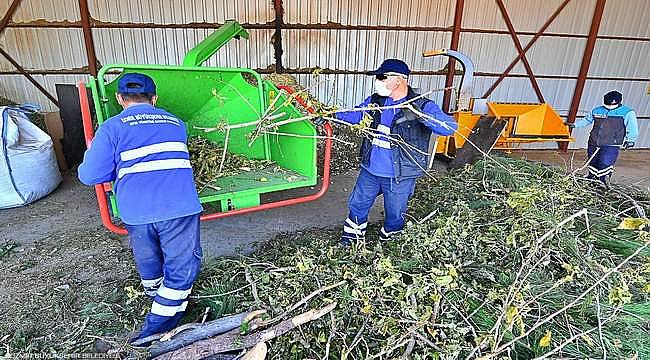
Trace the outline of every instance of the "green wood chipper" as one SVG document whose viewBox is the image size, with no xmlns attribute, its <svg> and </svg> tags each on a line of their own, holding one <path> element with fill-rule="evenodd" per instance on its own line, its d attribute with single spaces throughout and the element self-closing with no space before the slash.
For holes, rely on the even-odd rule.
<svg viewBox="0 0 650 360">
<path fill-rule="evenodd" d="M 250 159 L 271 160 L 273 164 L 263 168 L 218 178 L 199 192 L 200 201 L 212 205 L 203 207 L 215 210 L 203 212 L 201 219 L 207 220 L 301 203 L 317 199 L 326 192 L 329 184 L 329 165 L 331 149 L 331 127 L 325 124 L 326 135 L 321 187 L 316 193 L 310 195 L 262 203 L 261 196 L 272 192 L 316 185 L 318 181 L 317 150 L 317 132 L 310 120 L 290 121 L 305 116 L 295 102 L 302 103 L 302 109 L 311 110 L 299 97 L 291 96 L 292 89 L 283 87 L 279 88 L 270 82 L 263 80 L 257 72 L 246 68 L 226 68 L 202 66 L 203 63 L 233 38 L 248 38 L 248 33 L 236 21 L 229 21 L 187 53 L 182 65 L 114 64 L 103 66 L 96 77 L 91 77 L 87 83 L 80 82 L 78 86 L 86 141 L 89 146 L 94 134 L 90 100 L 94 106 L 98 126 L 122 110 L 115 100 L 117 81 L 121 75 L 134 72 L 147 74 L 156 82 L 159 99 L 156 105 L 174 114 L 186 122 L 190 138 L 197 135 L 226 148 L 229 153 L 238 154 Z M 110 230 L 119 234 L 126 234 L 126 230 L 112 220 L 119 215 L 111 184 L 107 183 L 95 186 L 102 223 Z M 265 133 L 252 137 L 261 118 L 267 124 L 278 124 L 271 134 Z M 91 89 L 92 99 L 88 99 L 86 88 Z"/>
</svg>

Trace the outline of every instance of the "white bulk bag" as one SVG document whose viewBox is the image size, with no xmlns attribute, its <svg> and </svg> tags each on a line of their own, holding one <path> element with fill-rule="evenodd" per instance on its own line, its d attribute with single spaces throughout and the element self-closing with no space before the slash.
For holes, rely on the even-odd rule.
<svg viewBox="0 0 650 360">
<path fill-rule="evenodd" d="M 58 186 L 62 179 L 57 163 L 52 141 L 49 136 L 30 121 L 27 115 L 29 107 L 23 108 L 15 106 L 0 107 L 0 132 L 2 136 L 2 143 L 0 149 L 0 208 L 7 208 L 25 205 L 33 202 L 49 194 Z"/>
</svg>

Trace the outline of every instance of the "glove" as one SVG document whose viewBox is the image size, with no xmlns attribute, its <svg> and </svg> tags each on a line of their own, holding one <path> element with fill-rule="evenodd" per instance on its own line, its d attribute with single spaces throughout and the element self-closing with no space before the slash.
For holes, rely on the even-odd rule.
<svg viewBox="0 0 650 360">
<path fill-rule="evenodd" d="M 315 125 L 320 126 L 322 126 L 328 121 L 325 119 L 321 116 L 320 116 L 318 117 L 317 117 L 312 120 Z"/>
<path fill-rule="evenodd" d="M 631 148 L 635 146 L 635 143 L 630 141 L 625 141 L 622 146 L 624 150 L 630 149 Z"/>
<path fill-rule="evenodd" d="M 573 129 L 575 128 L 575 124 L 574 123 L 564 122 L 563 124 L 569 128 L 569 129 Z"/>
</svg>

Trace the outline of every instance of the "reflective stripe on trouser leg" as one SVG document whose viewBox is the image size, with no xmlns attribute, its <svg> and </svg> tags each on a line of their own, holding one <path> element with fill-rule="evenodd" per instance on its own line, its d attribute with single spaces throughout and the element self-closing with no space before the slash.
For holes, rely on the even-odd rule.
<svg viewBox="0 0 650 360">
<path fill-rule="evenodd" d="M 348 217 L 345 221 L 343 229 L 343 233 L 342 237 L 346 239 L 353 240 L 361 240 L 365 239 L 365 235 L 367 227 L 367 221 L 361 224 L 357 224 L 356 222 L 349 218 Z"/>
<path fill-rule="evenodd" d="M 163 268 L 164 276 L 163 283 L 160 287 L 154 299 L 150 313 L 146 316 L 144 325 L 139 337 L 144 337 L 158 333 L 166 332 L 176 327 L 181 319 L 188 304 L 187 299 L 191 291 L 193 283 L 198 275 L 200 269 L 202 253 L 199 238 L 199 214 L 191 216 L 159 222 L 153 224 L 157 231 L 165 260 Z"/>
<path fill-rule="evenodd" d="M 145 294 L 150 297 L 155 297 L 159 288 L 161 285 L 163 281 L 163 277 L 162 276 L 155 279 L 151 279 L 147 280 L 145 279 L 141 279 L 141 282 L 143 286 Z"/>
</svg>

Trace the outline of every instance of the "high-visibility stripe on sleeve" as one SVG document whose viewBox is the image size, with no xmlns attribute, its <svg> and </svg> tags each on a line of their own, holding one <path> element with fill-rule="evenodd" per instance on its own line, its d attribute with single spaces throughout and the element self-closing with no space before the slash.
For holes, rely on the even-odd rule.
<svg viewBox="0 0 650 360">
<path fill-rule="evenodd" d="M 120 179 L 124 176 L 128 174 L 139 173 L 160 170 L 178 169 L 185 168 L 191 169 L 191 165 L 189 159 L 166 159 L 164 160 L 156 160 L 138 163 L 131 166 L 119 169 L 118 174 L 118 179 Z"/>
<path fill-rule="evenodd" d="M 127 161 L 132 160 L 143 157 L 149 155 L 164 152 L 183 152 L 188 153 L 188 149 L 186 144 L 182 142 L 162 142 L 158 143 L 120 152 L 120 157 L 122 161 Z"/>
<path fill-rule="evenodd" d="M 181 305 L 175 306 L 168 306 L 160 304 L 154 301 L 151 308 L 151 313 L 157 315 L 169 317 L 174 316 L 176 313 L 185 311 L 186 307 L 187 307 L 188 301 L 183 302 Z"/>
<path fill-rule="evenodd" d="M 186 298 L 190 293 L 192 289 L 192 288 L 185 290 L 178 290 L 166 287 L 164 284 L 158 289 L 157 294 L 160 296 L 170 300 L 182 300 Z"/>
</svg>

